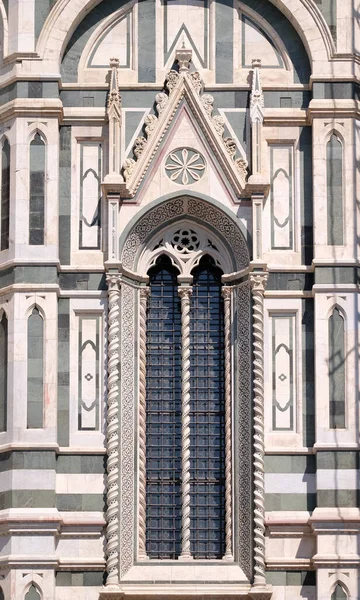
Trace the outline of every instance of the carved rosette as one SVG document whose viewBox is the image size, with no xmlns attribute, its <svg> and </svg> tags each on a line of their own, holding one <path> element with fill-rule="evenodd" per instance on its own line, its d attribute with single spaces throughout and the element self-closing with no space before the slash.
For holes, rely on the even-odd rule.
<svg viewBox="0 0 360 600">
<path fill-rule="evenodd" d="M 140 322 L 139 365 L 139 531 L 138 554 L 139 559 L 147 559 L 146 546 L 146 315 L 148 298 L 150 293 L 150 288 L 143 286 L 140 290 Z"/>
<path fill-rule="evenodd" d="M 108 389 L 107 412 L 107 453 L 108 457 L 107 466 L 107 542 L 106 548 L 107 558 L 107 585 L 112 585 L 118 583 L 118 555 L 119 539 L 118 535 L 119 525 L 118 517 L 119 509 L 118 501 L 119 491 L 118 485 L 119 471 L 119 465 L 118 404 L 120 379 L 119 375 L 120 345 L 119 333 L 120 329 L 119 318 L 120 311 L 119 306 L 121 275 L 117 274 L 107 274 L 106 279 L 108 290 Z"/>
<path fill-rule="evenodd" d="M 182 337 L 182 551 L 179 560 L 188 560 L 192 558 L 190 550 L 190 297 L 192 292 L 192 288 L 188 286 L 179 287 L 179 295 L 181 299 L 181 315 Z"/>
<path fill-rule="evenodd" d="M 222 291 L 224 302 L 224 334 L 225 356 L 225 445 L 225 551 L 224 560 L 233 561 L 232 540 L 232 437 L 231 382 L 231 305 L 232 291 L 231 287 L 224 287 Z"/>
<path fill-rule="evenodd" d="M 255 568 L 254 586 L 266 586 L 265 569 L 265 522 L 264 495 L 264 293 L 268 277 L 267 273 L 251 273 L 250 277 L 253 299 L 254 373 L 254 520 L 255 524 L 254 535 L 254 552 Z"/>
</svg>

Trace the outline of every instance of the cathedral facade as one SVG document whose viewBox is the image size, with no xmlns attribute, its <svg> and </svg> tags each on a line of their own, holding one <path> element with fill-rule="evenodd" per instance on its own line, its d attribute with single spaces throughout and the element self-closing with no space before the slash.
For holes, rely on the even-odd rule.
<svg viewBox="0 0 360 600">
<path fill-rule="evenodd" d="M 359 7 L 350 0 L 0 0 L 0 600 L 356 600 L 360 597 L 359 424 L 359 52 Z"/>
</svg>

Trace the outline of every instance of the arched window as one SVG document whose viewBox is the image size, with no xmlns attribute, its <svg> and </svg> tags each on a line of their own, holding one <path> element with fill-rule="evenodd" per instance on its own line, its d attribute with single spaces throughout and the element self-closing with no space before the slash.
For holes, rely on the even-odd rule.
<svg viewBox="0 0 360 600">
<path fill-rule="evenodd" d="M 329 423 L 331 429 L 345 428 L 345 334 L 345 325 L 343 317 L 339 309 L 335 308 L 329 319 Z"/>
<path fill-rule="evenodd" d="M 190 426 L 191 433 L 190 444 L 191 469 L 190 510 L 191 520 L 190 527 L 191 553 L 195 558 L 218 559 L 223 557 L 225 553 L 224 520 L 225 511 L 224 472 L 225 458 L 224 401 L 224 315 L 221 279 L 222 271 L 214 266 L 214 262 L 210 257 L 206 256 L 201 259 L 199 266 L 193 270 L 194 281 L 192 287 L 190 318 Z"/>
<path fill-rule="evenodd" d="M 43 375 L 44 363 L 44 342 L 43 337 L 44 331 L 43 320 L 37 308 L 35 307 L 28 319 L 28 350 L 27 373 L 27 427 L 32 429 L 43 428 L 43 397 L 44 379 Z"/>
<path fill-rule="evenodd" d="M 7 374 L 8 352 L 8 322 L 5 313 L 4 313 L 0 321 L 0 432 L 5 432 L 7 429 Z"/>
<path fill-rule="evenodd" d="M 0 243 L 0 249 L 5 250 L 9 248 L 9 230 L 10 208 L 10 144 L 6 138 L 2 145 L 1 158 L 1 220 Z"/>
<path fill-rule="evenodd" d="M 44 224 L 45 202 L 45 144 L 38 132 L 30 144 L 30 191 L 29 214 L 29 245 L 44 245 Z"/>
<path fill-rule="evenodd" d="M 169 258 L 162 255 L 158 260 L 156 266 L 149 271 L 150 283 L 150 295 L 148 303 L 147 328 L 147 387 L 146 391 L 147 401 L 147 465 L 146 469 L 147 483 L 147 553 L 150 558 L 163 558 L 174 559 L 180 554 L 181 548 L 181 309 L 177 286 L 177 270 L 173 267 Z"/>
<path fill-rule="evenodd" d="M 347 595 L 343 589 L 340 583 L 338 583 L 331 597 L 331 600 L 347 600 Z"/>
<path fill-rule="evenodd" d="M 183 286 L 178 280 L 178 273 L 167 256 L 161 255 L 149 272 L 150 284 L 147 318 L 147 395 L 146 413 L 147 427 L 146 499 L 147 521 L 147 553 L 150 558 L 171 559 L 190 556 L 197 559 L 222 559 L 225 553 L 225 478 L 224 319 L 221 278 L 222 273 L 210 256 L 205 255 L 192 271 L 193 283 Z"/>
<path fill-rule="evenodd" d="M 41 600 L 41 599 L 40 595 L 35 585 L 31 585 L 31 586 L 25 596 L 25 600 Z"/>
<path fill-rule="evenodd" d="M 343 150 L 342 143 L 334 133 L 330 138 L 327 144 L 327 151 L 326 155 L 327 161 L 327 219 L 328 245 L 342 245 L 344 242 L 344 224 L 343 189 Z"/>
</svg>

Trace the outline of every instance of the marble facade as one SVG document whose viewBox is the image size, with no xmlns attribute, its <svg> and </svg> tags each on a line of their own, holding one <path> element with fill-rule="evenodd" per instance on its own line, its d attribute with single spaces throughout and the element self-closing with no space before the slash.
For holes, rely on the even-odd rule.
<svg viewBox="0 0 360 600">
<path fill-rule="evenodd" d="M 353 0 L 0 0 L 0 600 L 97 600 L 169 598 L 306 600 L 356 600 L 360 597 L 359 424 L 359 76 L 359 24 Z M 149 560 L 145 551 L 143 467 L 146 439 L 142 424 L 146 373 L 144 349 L 147 271 L 161 251 L 167 252 L 180 271 L 183 285 L 189 285 L 193 262 L 185 261 L 172 242 L 179 228 L 194 228 L 199 253 L 206 249 L 222 269 L 227 298 L 228 425 L 227 550 L 223 561 Z M 34 140 L 46 147 L 44 153 L 35 151 Z"/>
</svg>

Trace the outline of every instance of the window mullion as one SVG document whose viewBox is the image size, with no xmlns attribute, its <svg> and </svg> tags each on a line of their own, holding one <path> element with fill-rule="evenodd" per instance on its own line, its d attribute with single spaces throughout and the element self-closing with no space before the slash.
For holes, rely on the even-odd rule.
<svg viewBox="0 0 360 600">
<path fill-rule="evenodd" d="M 181 301 L 181 322 L 182 344 L 182 530 L 181 553 L 179 560 L 191 560 L 192 556 L 190 550 L 190 298 L 192 291 L 191 286 L 179 286 L 179 294 Z"/>
</svg>

